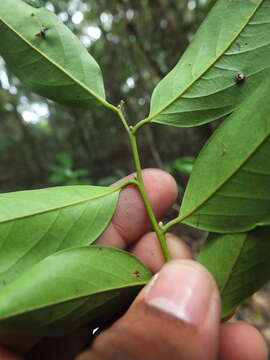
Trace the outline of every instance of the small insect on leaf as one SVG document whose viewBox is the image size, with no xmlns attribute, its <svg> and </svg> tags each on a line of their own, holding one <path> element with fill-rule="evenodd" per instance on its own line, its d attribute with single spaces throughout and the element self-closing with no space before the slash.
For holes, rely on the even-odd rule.
<svg viewBox="0 0 270 360">
<path fill-rule="evenodd" d="M 45 39 L 46 39 L 46 32 L 50 29 L 43 27 L 42 27 L 41 31 L 34 36 L 39 37 Z"/>
<path fill-rule="evenodd" d="M 241 73 L 237 73 L 235 77 L 235 80 L 236 84 L 239 84 L 244 82 L 246 78 L 245 74 Z"/>
</svg>

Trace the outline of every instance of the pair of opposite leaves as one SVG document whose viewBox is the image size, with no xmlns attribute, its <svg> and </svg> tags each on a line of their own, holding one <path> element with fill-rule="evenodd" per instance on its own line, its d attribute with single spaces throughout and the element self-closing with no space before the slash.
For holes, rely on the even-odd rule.
<svg viewBox="0 0 270 360">
<path fill-rule="evenodd" d="M 153 93 L 148 121 L 179 126 L 194 126 L 214 120 L 234 111 L 245 98 L 249 98 L 235 115 L 227 120 L 205 147 L 198 159 L 181 208 L 181 216 L 184 221 L 194 226 L 212 231 L 229 232 L 249 230 L 259 225 L 269 224 L 269 190 L 267 186 L 270 172 L 264 157 L 269 153 L 269 121 L 265 120 L 269 110 L 266 102 L 262 100 L 268 89 L 267 81 L 254 93 L 258 85 L 267 74 L 267 60 L 270 50 L 266 34 L 270 32 L 270 17 L 267 13 L 270 1 L 246 0 L 231 2 L 219 0 L 201 27 L 187 51 L 173 70 L 162 80 Z M 131 256 L 114 249 L 101 250 L 93 247 L 64 251 L 47 258 L 58 250 L 91 243 L 106 226 L 112 215 L 118 194 L 107 189 L 87 187 L 83 189 L 82 199 L 69 202 L 68 187 L 64 190 L 66 198 L 52 206 L 46 202 L 38 201 L 42 193 L 27 192 L 27 203 L 17 209 L 27 209 L 14 216 L 16 209 L 11 206 L 11 212 L 2 222 L 2 254 L 8 254 L 2 269 L 2 282 L 5 286 L 0 298 L 1 328 L 11 331 L 15 329 L 55 333 L 59 332 L 66 325 L 77 326 L 82 322 L 92 320 L 103 314 L 112 312 L 112 302 L 123 306 L 126 293 L 132 294 L 150 278 L 149 272 Z M 35 9 L 19 0 L 11 0 L 0 5 L 0 31 L 1 39 L 0 52 L 13 72 L 35 91 L 42 95 L 64 104 L 86 107 L 99 104 L 110 107 L 105 98 L 103 82 L 99 66 L 70 31 L 50 12 L 45 9 Z M 76 277 L 73 285 L 64 285 L 62 277 L 66 279 L 65 268 L 57 269 L 60 257 L 75 259 L 77 252 L 90 256 L 98 253 L 99 267 L 87 266 L 94 271 L 93 278 L 102 273 L 99 289 L 92 292 L 93 283 L 87 285 L 88 292 L 81 288 Z M 108 258 L 121 256 L 121 265 L 126 261 L 125 272 L 131 277 L 109 287 L 106 270 L 113 267 Z M 222 297 L 230 299 L 226 312 L 260 283 L 256 277 L 248 289 L 242 289 L 238 282 L 237 291 Z M 51 271 L 48 276 L 59 279 L 55 282 L 57 289 L 64 289 L 53 300 L 50 288 L 44 285 L 49 263 Z M 229 241 L 220 241 L 228 236 L 236 239 L 236 235 L 224 235 L 211 249 L 211 254 L 221 255 L 222 244 L 226 244 L 230 250 Z M 228 272 L 225 288 L 230 290 L 231 279 L 236 279 L 235 263 L 227 265 Z M 234 77 L 241 72 L 245 74 L 246 82 L 237 85 Z M 243 259 L 245 247 L 241 246 L 238 252 L 238 259 Z M 209 260 L 203 251 L 200 260 L 208 266 Z M 119 266 L 114 274 L 118 280 L 124 269 Z M 100 255 L 108 252 L 105 269 L 101 269 L 105 259 Z M 100 203 L 110 201 L 106 212 Z M 254 230 L 261 238 L 266 236 L 262 230 Z M 15 5 L 18 10 L 18 16 L 14 17 L 12 9 Z M 31 198 L 37 198 L 35 205 L 30 209 Z M 91 230 L 85 221 L 93 218 Z M 217 264 L 212 264 L 212 271 L 218 273 Z M 86 194 L 87 189 L 96 193 L 93 197 Z M 245 143 L 239 146 L 239 132 Z M 74 260 L 74 274 L 80 264 Z M 254 200 L 260 204 L 254 213 Z M 4 208 L 7 203 L 7 196 L 2 199 Z M 239 189 L 244 189 L 239 203 Z M 81 192 L 77 188 L 70 188 L 71 192 Z M 86 273 L 80 273 L 82 279 L 87 279 Z M 72 284 L 72 272 L 67 276 Z M 16 299 L 15 293 L 19 290 L 20 297 Z M 62 192 L 60 188 L 47 190 Z M 25 240 L 22 244 L 22 234 L 26 234 Z M 250 266 L 244 272 L 249 276 Z M 79 230 L 79 241 L 75 236 Z M 263 263 L 261 257 L 257 267 Z M 251 110 L 256 118 L 250 117 Z M 258 105 L 261 111 L 255 112 Z M 220 209 L 225 212 L 220 216 Z M 36 265 L 41 258 L 46 258 Z"/>
</svg>

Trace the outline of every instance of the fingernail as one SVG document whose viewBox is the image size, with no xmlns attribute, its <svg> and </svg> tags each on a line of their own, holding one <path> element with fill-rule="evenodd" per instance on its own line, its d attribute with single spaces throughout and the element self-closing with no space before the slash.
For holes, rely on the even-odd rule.
<svg viewBox="0 0 270 360">
<path fill-rule="evenodd" d="M 182 320 L 193 325 L 200 326 L 204 321 L 208 313 L 209 308 L 213 299 L 214 287 L 214 283 L 205 270 L 199 265 L 191 261 L 178 260 L 167 263 L 157 275 L 152 280 L 149 284 L 146 290 L 145 300 L 148 305 Z"/>
</svg>

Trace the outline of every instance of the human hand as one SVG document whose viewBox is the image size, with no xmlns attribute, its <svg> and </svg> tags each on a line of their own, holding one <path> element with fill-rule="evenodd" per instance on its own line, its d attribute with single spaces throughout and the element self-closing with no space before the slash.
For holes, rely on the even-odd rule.
<svg viewBox="0 0 270 360">
<path fill-rule="evenodd" d="M 89 329 L 82 329 L 67 337 L 60 339 L 43 339 L 35 346 L 37 339 L 26 337 L 2 337 L 2 343 L 17 350 L 17 354 L 4 348 L 0 348 L 0 360 L 23 360 L 19 352 L 26 352 L 25 359 L 98 360 L 131 360 L 147 359 L 164 360 L 168 358 L 180 360 L 247 360 L 251 359 L 267 360 L 266 345 L 257 330 L 246 323 L 220 324 L 220 302 L 216 285 L 208 272 L 200 265 L 190 260 L 191 255 L 184 242 L 172 235 L 168 235 L 168 245 L 172 256 L 175 260 L 163 266 L 163 260 L 156 237 L 153 233 L 145 233 L 149 227 L 148 218 L 139 194 L 135 186 L 129 186 L 121 192 L 118 208 L 108 228 L 97 242 L 100 244 L 129 249 L 145 263 L 153 272 L 158 274 L 141 292 L 124 316 L 97 336 L 86 351 L 79 353 L 86 343 L 90 343 Z M 162 217 L 174 202 L 177 195 L 177 188 L 173 179 L 161 170 L 144 170 L 144 181 L 151 203 L 158 218 Z"/>
</svg>

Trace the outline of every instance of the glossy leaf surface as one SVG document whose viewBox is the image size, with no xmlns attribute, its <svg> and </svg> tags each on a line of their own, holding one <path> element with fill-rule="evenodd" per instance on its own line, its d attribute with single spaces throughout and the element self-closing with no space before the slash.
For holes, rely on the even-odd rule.
<svg viewBox="0 0 270 360">
<path fill-rule="evenodd" d="M 250 296 L 255 292 L 263 285 L 270 280 L 270 269 L 269 265 L 270 257 L 270 226 L 260 227 L 247 233 L 229 234 L 224 235 L 218 234 L 211 234 L 198 257 L 198 261 L 208 268 L 214 277 L 221 293 L 222 303 L 222 316 L 225 317 L 231 314 L 240 303 L 246 298 Z"/>
<path fill-rule="evenodd" d="M 213 8 L 193 39 L 191 44 L 173 70 L 159 83 L 154 91 L 151 102 L 151 108 L 148 120 L 163 124 L 184 127 L 200 125 L 219 118 L 234 111 L 243 100 L 260 82 L 264 77 L 264 70 L 269 68 L 270 46 L 270 0 L 241 0 L 235 1 L 219 0 Z"/>
<path fill-rule="evenodd" d="M 220 126 L 206 144 L 197 159 L 187 187 L 180 211 L 181 218 L 186 224 L 209 231 L 218 232 L 239 232 L 252 229 L 258 224 L 269 224 L 270 214 L 270 119 L 270 101 L 266 100 L 270 90 L 270 82 L 267 78 L 261 85 L 233 115 Z"/>
<path fill-rule="evenodd" d="M 91 244 L 104 230 L 108 224 L 116 208 L 119 192 L 111 187 L 77 186 L 66 186 L 37 190 L 0 194 L 0 288 L 10 282 L 29 267 L 46 257 L 60 250 L 72 247 Z"/>
<path fill-rule="evenodd" d="M 96 62 L 83 46 L 77 37 L 50 11 L 44 8 L 37 9 L 19 0 L 0 1 L 0 55 L 2 55 L 11 71 L 31 89 L 41 95 L 60 103 L 74 106 L 87 107 L 105 102 L 104 86 L 100 68 Z"/>
<path fill-rule="evenodd" d="M 6 286 L 0 293 L 0 329 L 7 332 L 28 333 L 51 336 L 60 335 L 71 331 L 81 325 L 88 323 L 95 324 L 99 321 L 107 319 L 114 315 L 122 309 L 127 307 L 142 286 L 148 282 L 152 275 L 148 269 L 136 258 L 131 254 L 118 249 L 94 246 L 77 248 L 62 251 L 45 259 L 31 268 L 13 282 Z"/>
</svg>

